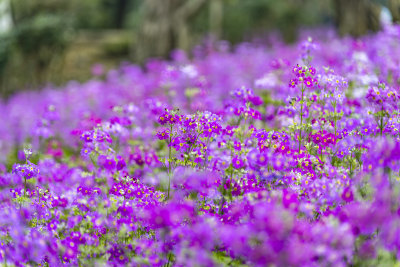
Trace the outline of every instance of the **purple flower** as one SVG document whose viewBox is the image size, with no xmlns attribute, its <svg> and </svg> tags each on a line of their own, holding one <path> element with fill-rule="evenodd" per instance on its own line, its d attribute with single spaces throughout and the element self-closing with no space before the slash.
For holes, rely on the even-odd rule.
<svg viewBox="0 0 400 267">
<path fill-rule="evenodd" d="M 305 79 L 304 77 L 303 83 L 308 87 L 312 87 L 313 85 L 313 79 L 310 77 L 306 77 Z"/>
<path fill-rule="evenodd" d="M 51 231 L 55 230 L 57 229 L 58 221 L 54 220 L 52 220 L 52 221 L 48 223 L 48 230 Z"/>
<path fill-rule="evenodd" d="M 161 125 L 165 125 L 169 121 L 168 116 L 167 117 L 164 113 L 163 115 L 159 116 L 158 121 L 157 119 L 158 123 L 160 123 Z"/>
<path fill-rule="evenodd" d="M 310 66 L 308 69 L 309 72 L 313 77 L 316 73 L 316 69 L 314 67 Z"/>
<path fill-rule="evenodd" d="M 118 159 L 116 166 L 117 170 L 119 171 L 126 167 L 126 163 L 124 159 L 120 156 L 117 157 Z"/>
<path fill-rule="evenodd" d="M 157 137 L 160 139 L 158 140 L 162 140 L 169 139 L 170 135 L 169 134 L 169 130 L 165 130 L 167 129 L 157 132 Z"/>
<path fill-rule="evenodd" d="M 237 151 L 241 151 L 241 143 L 237 141 L 235 141 L 234 144 L 234 149 Z"/>
<path fill-rule="evenodd" d="M 346 187 L 343 192 L 341 196 L 342 199 L 346 202 L 352 202 L 354 199 L 353 193 L 351 189 L 352 188 Z"/>
<path fill-rule="evenodd" d="M 234 157 L 232 160 L 232 166 L 237 169 L 243 168 L 245 165 L 243 160 L 237 157 Z"/>
<path fill-rule="evenodd" d="M 291 79 L 289 83 L 289 87 L 294 88 L 295 88 L 298 83 L 298 79 Z"/>
<path fill-rule="evenodd" d="M 99 165 L 103 167 L 105 169 L 109 171 L 113 171 L 115 169 L 116 165 L 116 163 L 113 157 L 110 156 L 100 155 L 98 158 Z"/>
</svg>

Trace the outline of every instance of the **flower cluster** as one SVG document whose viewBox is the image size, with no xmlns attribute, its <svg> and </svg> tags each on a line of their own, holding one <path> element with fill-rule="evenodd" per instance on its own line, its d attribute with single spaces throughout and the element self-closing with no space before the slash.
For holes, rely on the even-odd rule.
<svg viewBox="0 0 400 267">
<path fill-rule="evenodd" d="M 329 34 L 317 42 L 310 38 L 296 46 L 287 46 L 277 41 L 266 50 L 251 44 L 240 45 L 232 52 L 227 52 L 225 45 L 198 47 L 190 60 L 177 51 L 172 61 L 151 60 L 143 69 L 129 64 L 82 84 L 71 83 L 61 90 L 45 90 L 29 94 L 17 94 L 5 103 L 0 103 L 0 207 L 0 262 L 8 266 L 319 266 L 398 266 L 400 259 L 400 128 L 399 91 L 400 71 L 399 26 L 392 26 L 377 34 L 360 40 L 342 39 Z M 22 151 L 21 145 L 31 143 Z"/>
</svg>

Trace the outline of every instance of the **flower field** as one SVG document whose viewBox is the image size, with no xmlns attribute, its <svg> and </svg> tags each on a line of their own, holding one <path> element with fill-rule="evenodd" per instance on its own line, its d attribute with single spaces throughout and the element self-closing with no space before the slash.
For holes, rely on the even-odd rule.
<svg viewBox="0 0 400 267">
<path fill-rule="evenodd" d="M 128 64 L 104 74 L 98 66 L 95 78 L 85 83 L 70 82 L 62 88 L 44 88 L 40 91 L 19 93 L 0 104 L 0 261 L 6 266 L 337 266 L 400 266 L 400 114 L 400 26 L 388 26 L 384 31 L 357 40 L 349 38 L 341 39 L 330 31 L 315 31 L 305 34 L 297 44 L 287 45 L 272 36 L 267 44 L 245 43 L 233 48 L 223 42 L 213 45 L 205 43 L 196 47 L 190 60 L 183 52 L 174 52 L 171 61 L 151 60 L 144 68 Z"/>
</svg>

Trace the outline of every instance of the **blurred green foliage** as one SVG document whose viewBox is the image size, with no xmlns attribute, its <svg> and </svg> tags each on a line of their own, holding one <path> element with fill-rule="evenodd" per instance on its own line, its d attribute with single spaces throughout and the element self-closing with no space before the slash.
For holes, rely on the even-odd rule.
<svg viewBox="0 0 400 267">
<path fill-rule="evenodd" d="M 115 12 L 115 5 L 111 2 L 117 3 L 117 1 L 91 0 L 86 0 L 82 1 L 78 0 L 72 0 L 72 6 L 74 11 L 72 15 L 75 21 L 75 25 L 77 28 L 94 29 L 107 29 L 113 27 L 113 16 Z"/>
<path fill-rule="evenodd" d="M 52 52 L 57 53 L 62 52 L 67 46 L 70 40 L 68 32 L 73 29 L 67 26 L 70 24 L 67 19 L 53 14 L 47 13 L 49 14 L 43 14 L 24 20 L 16 26 L 12 33 L 16 43 L 18 46 L 21 53 L 25 55 L 40 54 L 42 55 L 41 51 L 47 51 L 52 50 Z M 51 59 L 44 58 L 40 60 L 49 60 Z"/>
<path fill-rule="evenodd" d="M 8 62 L 10 58 L 10 54 L 12 47 L 11 48 L 12 42 L 12 41 L 9 35 L 7 34 L 4 34 L 0 35 L 0 77 L 2 77 L 7 66 Z"/>
<path fill-rule="evenodd" d="M 75 25 L 77 28 L 92 29 L 109 29 L 125 27 L 129 18 L 129 14 L 138 9 L 142 1 L 143 0 L 71 0 L 71 4 L 73 12 L 72 15 L 75 21 Z M 119 20 L 122 20 L 121 25 L 118 25 Z"/>
<path fill-rule="evenodd" d="M 329 0 L 282 0 L 278 1 L 274 0 L 248 0 L 244 1 L 236 0 L 226 0 L 225 3 L 223 31 L 223 38 L 235 43 L 241 41 L 245 38 L 249 38 L 272 31 L 278 30 L 282 35 L 286 41 L 294 41 L 299 27 L 320 25 L 329 22 L 330 17 L 332 17 Z"/>
<path fill-rule="evenodd" d="M 10 7 L 13 23 L 12 30 L 0 36 L 0 73 L 1 91 L 2 95 L 7 95 L 22 87 L 26 87 L 33 88 L 40 85 L 49 80 L 49 70 L 54 62 L 62 56 L 71 40 L 72 26 L 72 21 L 69 16 L 70 6 L 68 2 L 59 0 L 10 0 Z"/>
<path fill-rule="evenodd" d="M 223 3 L 223 14 L 222 39 L 230 41 L 232 43 L 238 43 L 256 36 L 262 35 L 272 31 L 276 31 L 280 32 L 285 40 L 290 42 L 295 40 L 297 31 L 300 27 L 315 27 L 319 25 L 325 25 L 333 22 L 332 0 L 221 0 Z M 203 36 L 209 32 L 209 6 L 205 5 L 197 16 L 190 20 L 191 34 Z M 143 18 L 143 13 L 139 6 L 144 0 L 137 0 L 130 10 L 125 22 L 127 28 L 137 29 Z"/>
<path fill-rule="evenodd" d="M 131 40 L 124 39 L 119 42 L 113 42 L 102 46 L 105 54 L 109 57 L 128 57 L 137 32 L 143 20 L 143 13 L 142 5 L 145 0 L 15 0 L 9 0 L 14 25 L 9 33 L 0 36 L 0 86 L 2 95 L 6 95 L 19 88 L 28 87 L 32 88 L 39 87 L 48 82 L 61 81 L 59 68 L 63 65 L 63 58 L 71 43 L 76 41 L 76 32 L 82 29 L 96 31 L 120 28 L 131 32 Z M 309 27 L 331 22 L 333 17 L 331 5 L 332 0 L 221 0 L 223 4 L 222 38 L 233 43 L 244 41 L 271 31 L 277 31 L 281 33 L 286 41 L 293 41 L 296 37 L 296 32 L 299 27 L 305 26 Z M 198 13 L 188 21 L 192 45 L 198 42 L 210 31 L 210 6 L 206 3 Z"/>
</svg>

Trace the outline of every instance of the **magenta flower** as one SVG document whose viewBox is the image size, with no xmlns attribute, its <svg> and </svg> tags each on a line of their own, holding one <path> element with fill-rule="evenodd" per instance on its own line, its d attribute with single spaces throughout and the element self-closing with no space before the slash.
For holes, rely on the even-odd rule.
<svg viewBox="0 0 400 267">
<path fill-rule="evenodd" d="M 126 163 L 124 159 L 120 156 L 117 157 L 118 159 L 116 166 L 117 170 L 119 171 L 125 168 L 126 167 Z"/>
<path fill-rule="evenodd" d="M 48 230 L 51 231 L 55 230 L 57 229 L 58 221 L 54 220 L 52 220 L 52 221 L 48 223 Z"/>
<path fill-rule="evenodd" d="M 354 199 L 353 193 L 351 189 L 352 188 L 346 187 L 343 192 L 341 196 L 342 199 L 346 202 L 352 202 Z"/>
<path fill-rule="evenodd" d="M 289 87 L 294 88 L 295 88 L 298 83 L 298 79 L 291 79 L 289 83 Z"/>
<path fill-rule="evenodd" d="M 115 169 L 116 165 L 116 163 L 113 157 L 111 156 L 100 155 L 98 158 L 99 165 L 103 167 L 105 169 L 109 171 L 113 171 Z"/>
<path fill-rule="evenodd" d="M 167 129 L 157 132 L 157 136 L 159 139 L 160 140 L 170 139 L 169 138 L 169 130 L 165 130 Z"/>
<path fill-rule="evenodd" d="M 241 143 L 237 141 L 235 141 L 234 144 L 234 149 L 237 151 L 241 151 Z"/>
<path fill-rule="evenodd" d="M 313 79 L 310 77 L 306 77 L 305 79 L 304 77 L 303 83 L 308 87 L 312 87 L 313 85 Z"/>
<path fill-rule="evenodd" d="M 169 118 L 168 114 L 164 114 L 160 116 L 159 116 L 158 120 L 157 120 L 159 124 L 164 125 L 168 123 L 169 122 Z"/>
<path fill-rule="evenodd" d="M 243 168 L 245 165 L 243 160 L 237 157 L 234 157 L 232 160 L 232 166 L 237 169 Z"/>
<path fill-rule="evenodd" d="M 314 67 L 310 66 L 308 69 L 309 72 L 313 77 L 316 73 L 316 69 Z"/>
</svg>

